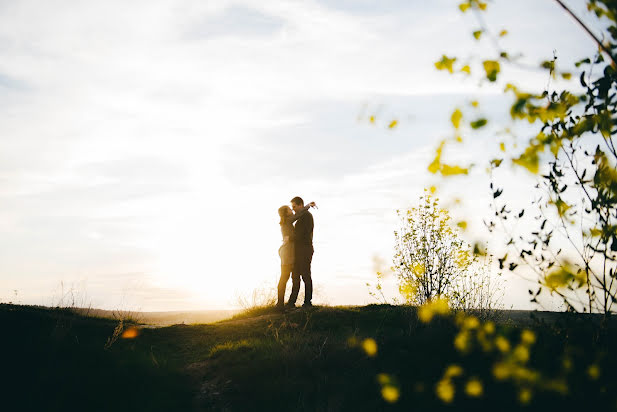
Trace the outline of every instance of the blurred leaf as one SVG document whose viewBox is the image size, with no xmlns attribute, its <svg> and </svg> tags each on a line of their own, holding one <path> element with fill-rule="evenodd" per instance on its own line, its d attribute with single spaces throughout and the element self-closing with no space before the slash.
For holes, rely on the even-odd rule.
<svg viewBox="0 0 617 412">
<path fill-rule="evenodd" d="M 453 73 L 453 66 L 454 62 L 458 59 L 456 57 L 450 58 L 445 55 L 442 55 L 442 57 L 439 61 L 435 62 L 435 67 L 439 70 L 446 70 L 450 72 L 451 73 Z"/>
<path fill-rule="evenodd" d="M 505 30 L 501 30 L 499 33 L 499 36 L 502 37 L 506 36 L 508 33 L 508 31 L 504 29 Z"/>
<path fill-rule="evenodd" d="M 464 168 L 457 165 L 450 165 L 442 164 L 441 171 L 442 175 L 445 176 L 450 176 L 463 174 L 467 175 L 469 170 L 468 168 Z"/>
<path fill-rule="evenodd" d="M 512 163 L 523 167 L 533 174 L 537 174 L 539 170 L 539 155 L 538 153 L 543 151 L 543 146 L 539 145 L 534 145 L 532 144 L 526 148 L 526 149 L 519 157 L 512 160 Z"/>
<path fill-rule="evenodd" d="M 451 121 L 454 127 L 457 129 L 460 127 L 460 123 L 463 116 L 462 112 L 457 108 L 452 114 L 451 117 Z"/>
<path fill-rule="evenodd" d="M 496 81 L 497 77 L 497 75 L 500 71 L 500 65 L 498 61 L 489 60 L 485 60 L 483 64 L 486 74 L 487 79 L 492 82 Z"/>
<path fill-rule="evenodd" d="M 469 75 L 471 73 L 470 66 L 468 65 L 463 66 L 460 70 L 460 71 L 465 73 Z"/>
<path fill-rule="evenodd" d="M 475 39 L 478 40 L 479 40 L 483 32 L 483 30 L 477 30 L 472 33 Z"/>
<path fill-rule="evenodd" d="M 543 61 L 539 66 L 550 71 L 554 71 L 555 67 L 555 61 Z"/>
<path fill-rule="evenodd" d="M 487 119 L 483 118 L 481 118 L 474 121 L 470 122 L 470 126 L 474 129 L 478 129 L 486 125 L 487 123 Z"/>
<path fill-rule="evenodd" d="M 392 129 L 396 127 L 398 123 L 398 121 L 396 120 L 392 120 L 388 126 L 388 128 Z"/>
<path fill-rule="evenodd" d="M 583 64 L 590 64 L 591 62 L 592 61 L 588 58 L 585 58 L 575 63 L 575 66 L 578 67 L 582 65 Z"/>
</svg>

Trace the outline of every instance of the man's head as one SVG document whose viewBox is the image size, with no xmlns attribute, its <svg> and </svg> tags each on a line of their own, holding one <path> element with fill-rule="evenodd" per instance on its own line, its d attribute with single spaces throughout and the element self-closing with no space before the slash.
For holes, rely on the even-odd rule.
<svg viewBox="0 0 617 412">
<path fill-rule="evenodd" d="M 303 208 L 304 207 L 304 203 L 303 199 L 297 196 L 291 200 L 292 209 L 296 212 Z"/>
</svg>

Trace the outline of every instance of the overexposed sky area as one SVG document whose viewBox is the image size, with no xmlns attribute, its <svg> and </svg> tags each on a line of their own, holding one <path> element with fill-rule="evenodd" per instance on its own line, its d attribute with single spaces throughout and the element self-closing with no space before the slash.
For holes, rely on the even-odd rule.
<svg viewBox="0 0 617 412">
<path fill-rule="evenodd" d="M 470 33 L 478 26 L 472 14 L 461 14 L 455 1 L 324 1 L 16 1 L 0 1 L 0 301 L 55 305 L 62 289 L 75 288 L 81 299 L 97 307 L 160 310 L 224 308 L 236 305 L 237 297 L 258 288 L 274 287 L 278 279 L 280 234 L 276 209 L 297 195 L 316 202 L 313 277 L 316 288 L 315 303 L 362 304 L 371 302 L 365 283 L 374 281 L 376 255 L 388 265 L 392 256 L 393 232 L 397 227 L 396 210 L 415 204 L 424 189 L 437 181 L 425 171 L 439 140 L 451 134 L 449 116 L 454 107 L 477 97 L 485 114 L 495 116 L 495 127 L 450 157 L 470 160 L 495 143 L 494 130 L 507 124 L 502 82 L 488 85 L 477 77 L 452 76 L 436 71 L 433 64 L 443 53 L 464 58 L 495 54 L 488 41 L 476 42 Z M 503 47 L 525 51 L 525 59 L 534 65 L 557 54 L 565 68 L 595 48 L 588 38 L 552 0 L 499 1 L 491 2 L 485 18 L 492 30 L 509 29 Z M 481 221 L 490 197 L 482 172 L 476 178 L 444 187 L 465 201 L 456 213 L 470 222 L 470 236 L 483 235 Z M 541 91 L 548 80 L 545 72 L 504 68 L 504 74 L 529 87 Z M 511 279 L 505 306 L 529 307 L 525 284 L 519 279 Z M 584 1 L 569 1 L 574 11 L 585 18 Z M 392 118 L 400 121 L 395 129 L 386 128 Z M 367 117 L 377 115 L 373 125 Z"/>
</svg>

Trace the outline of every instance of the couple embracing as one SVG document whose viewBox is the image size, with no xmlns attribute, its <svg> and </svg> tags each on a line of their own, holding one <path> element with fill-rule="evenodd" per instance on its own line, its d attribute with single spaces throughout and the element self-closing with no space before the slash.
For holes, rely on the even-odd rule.
<svg viewBox="0 0 617 412">
<path fill-rule="evenodd" d="M 314 201 L 305 206 L 302 198 L 294 197 L 291 201 L 291 208 L 286 205 L 279 208 L 280 224 L 284 244 L 278 249 L 281 260 L 281 274 L 278 286 L 278 295 L 277 308 L 282 310 L 286 307 L 294 308 L 300 286 L 300 278 L 305 284 L 304 308 L 311 307 L 312 294 L 311 263 L 314 250 L 312 245 L 314 223 L 312 214 L 308 211 L 312 207 L 317 207 Z M 292 281 L 292 291 L 286 306 L 284 302 L 286 285 L 291 274 Z"/>
</svg>

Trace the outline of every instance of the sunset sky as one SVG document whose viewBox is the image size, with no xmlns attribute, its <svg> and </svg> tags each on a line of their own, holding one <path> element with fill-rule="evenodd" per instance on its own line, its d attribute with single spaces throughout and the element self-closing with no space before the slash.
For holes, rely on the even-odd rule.
<svg viewBox="0 0 617 412">
<path fill-rule="evenodd" d="M 470 139 L 451 159 L 479 159 L 495 145 L 494 131 L 508 124 L 502 81 L 489 85 L 475 77 L 449 76 L 433 67 L 441 55 L 484 56 L 494 53 L 488 42 L 476 42 L 470 32 L 478 27 L 473 15 L 460 13 L 456 1 L 170 1 L 0 1 L 0 301 L 50 305 L 58 303 L 61 288 L 75 287 L 81 301 L 106 309 L 176 310 L 230 308 L 254 289 L 274 287 L 278 279 L 280 234 L 277 209 L 295 196 L 316 202 L 313 277 L 316 289 L 314 303 L 361 304 L 372 302 L 365 283 L 374 281 L 379 259 L 390 266 L 397 223 L 396 210 L 416 204 L 424 189 L 438 181 L 426 171 L 439 140 L 451 134 L 450 112 L 474 98 L 492 122 L 484 134 Z M 503 45 L 510 50 L 524 50 L 525 60 L 535 65 L 557 53 L 559 63 L 566 69 L 595 46 L 553 0 L 501 1 L 492 2 L 485 19 L 493 30 L 509 29 Z M 481 222 L 488 210 L 489 192 L 482 165 L 469 178 L 442 184 L 443 199 L 459 196 L 464 202 L 452 213 L 469 221 L 468 239 L 486 235 Z M 547 72 L 503 68 L 505 77 L 533 90 L 544 90 Z M 519 278 L 507 279 L 506 307 L 528 308 L 527 284 Z M 530 177 L 514 171 L 503 178 L 522 190 Z M 574 11 L 586 19 L 584 1 L 568 1 Z M 393 118 L 400 122 L 394 130 L 386 127 Z"/>
</svg>

